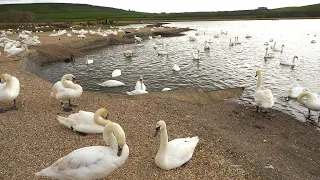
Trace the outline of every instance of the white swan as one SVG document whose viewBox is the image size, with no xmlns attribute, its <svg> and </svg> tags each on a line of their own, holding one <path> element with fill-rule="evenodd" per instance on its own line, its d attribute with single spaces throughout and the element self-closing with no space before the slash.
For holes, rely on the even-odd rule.
<svg viewBox="0 0 320 180">
<path fill-rule="evenodd" d="M 267 42 L 265 42 L 264 45 L 268 46 L 270 44 Z"/>
<path fill-rule="evenodd" d="M 262 81 L 262 73 L 259 69 L 257 72 L 256 70 L 256 76 L 258 76 L 258 80 L 257 85 L 255 92 L 254 99 L 256 104 L 257 112 L 259 111 L 259 107 L 266 108 L 271 108 L 274 104 L 274 98 L 272 93 L 270 89 L 262 90 L 261 91 Z"/>
<path fill-rule="evenodd" d="M 25 51 L 29 51 L 26 45 L 24 44 L 20 46 L 22 47 L 20 48 L 16 48 L 15 46 L 11 47 L 8 51 L 9 55 L 5 56 L 7 57 L 11 57 L 19 55 L 23 52 Z"/>
<path fill-rule="evenodd" d="M 111 122 L 108 118 L 108 112 L 109 111 L 104 108 L 100 108 L 102 109 L 98 109 L 95 113 L 84 111 L 80 111 L 77 113 L 71 114 L 67 117 L 57 116 L 57 120 L 62 124 L 66 126 L 74 131 L 87 134 L 88 133 L 103 133 L 104 128 L 107 123 Z"/>
<path fill-rule="evenodd" d="M 131 50 L 127 50 L 123 52 L 124 56 L 127 57 L 132 57 L 133 56 L 133 52 Z"/>
<path fill-rule="evenodd" d="M 176 71 L 180 71 L 180 67 L 176 64 L 174 64 L 172 70 Z"/>
<path fill-rule="evenodd" d="M 203 42 L 206 43 L 204 45 L 204 49 L 205 51 L 209 51 L 210 49 L 210 47 L 207 43 L 207 41 Z"/>
<path fill-rule="evenodd" d="M 80 180 L 92 180 L 101 179 L 105 177 L 115 170 L 123 165 L 128 157 L 129 153 L 129 148 L 126 143 L 125 133 L 120 125 L 113 122 L 109 122 L 105 127 L 103 133 L 103 138 L 108 146 L 91 146 L 78 149 L 73 151 L 67 155 L 59 159 L 54 163 L 50 166 L 36 173 L 35 172 L 35 176 L 44 176 L 56 179 L 71 180 L 75 179 Z"/>
<path fill-rule="evenodd" d="M 304 104 L 304 106 L 308 108 L 309 113 L 309 117 L 308 115 L 309 119 L 311 115 L 310 112 L 310 110 L 316 111 L 320 111 L 320 99 L 317 93 L 314 93 L 306 91 L 306 92 L 301 93 L 298 97 L 298 99 L 297 99 L 300 104 Z M 307 97 L 306 101 L 305 101 L 302 99 L 306 96 Z M 320 119 L 320 116 L 319 117 Z"/>
<path fill-rule="evenodd" d="M 20 92 L 20 84 L 19 80 L 15 77 L 8 74 L 1 74 L 0 77 L 0 102 L 8 102 L 13 101 L 14 105 L 11 108 L 7 109 L 1 109 L 0 107 L 0 113 L 3 113 L 9 110 L 15 110 L 17 109 L 16 104 L 16 99 L 18 96 Z"/>
<path fill-rule="evenodd" d="M 164 121 L 158 121 L 156 125 L 156 129 L 154 135 L 155 138 L 160 130 L 160 146 L 157 154 L 155 158 L 155 164 L 162 169 L 167 170 L 173 169 L 181 166 L 187 163 L 191 158 L 193 154 L 195 148 L 199 140 L 198 136 L 185 138 L 180 138 L 172 140 L 168 143 L 168 138 L 166 124 Z"/>
<path fill-rule="evenodd" d="M 253 37 L 249 35 L 247 35 L 246 34 L 245 38 L 249 39 Z"/>
<path fill-rule="evenodd" d="M 298 96 L 302 93 L 306 91 L 307 91 L 309 90 L 305 87 L 301 87 L 297 86 L 296 87 L 292 87 L 288 89 L 285 93 L 285 99 L 288 100 L 289 100 L 289 96 L 291 98 L 298 98 Z"/>
<path fill-rule="evenodd" d="M 75 99 L 80 97 L 82 94 L 83 90 L 81 86 L 77 84 L 76 85 L 76 80 L 74 75 L 70 74 L 66 74 L 60 79 L 62 80 L 57 82 L 53 85 L 52 89 L 51 96 L 56 98 L 56 99 L 60 101 L 61 105 L 66 112 L 71 111 L 72 111 L 71 107 L 75 107 L 76 106 L 71 104 L 71 99 Z M 63 100 L 68 100 L 69 102 L 69 107 L 63 107 Z"/>
<path fill-rule="evenodd" d="M 284 59 L 280 61 L 280 65 L 282 65 L 294 67 L 296 64 L 295 63 L 295 59 L 298 59 L 298 56 L 294 56 L 292 60 L 293 61 L 291 61 Z"/>
<path fill-rule="evenodd" d="M 112 73 L 112 77 L 117 77 L 121 75 L 121 70 L 119 69 L 115 69 Z"/>
<path fill-rule="evenodd" d="M 195 60 L 200 60 L 200 50 L 197 50 L 197 52 L 194 52 L 192 53 L 194 61 Z"/>
<path fill-rule="evenodd" d="M 311 43 L 316 43 L 316 40 L 312 40 Z"/>
<path fill-rule="evenodd" d="M 105 87 L 115 87 L 124 86 L 125 84 L 123 82 L 115 80 L 108 80 L 104 82 L 97 85 L 99 85 Z"/>
<path fill-rule="evenodd" d="M 135 46 L 137 47 L 141 47 L 145 45 L 143 44 L 142 44 L 140 40 L 139 43 L 136 39 L 135 41 Z"/>
<path fill-rule="evenodd" d="M 86 64 L 92 64 L 93 63 L 93 59 L 88 59 L 88 58 L 87 56 L 87 60 Z"/>
<path fill-rule="evenodd" d="M 266 53 L 265 54 L 264 59 L 274 58 L 274 54 L 272 53 L 268 53 L 268 46 L 266 49 Z"/>
<path fill-rule="evenodd" d="M 269 39 L 269 42 L 273 42 L 274 41 L 271 37 L 271 39 Z"/>
<path fill-rule="evenodd" d="M 162 91 L 171 91 L 171 88 L 163 88 Z"/>
<path fill-rule="evenodd" d="M 281 52 L 282 54 L 284 46 L 283 44 L 281 47 L 281 49 L 276 49 L 274 45 L 274 48 L 272 50 L 276 52 Z"/>
<path fill-rule="evenodd" d="M 134 90 L 126 93 L 129 95 L 134 95 L 145 94 L 149 93 L 147 91 L 139 89 L 136 89 Z"/>
<path fill-rule="evenodd" d="M 143 78 L 141 75 L 139 81 L 137 81 L 135 86 L 135 90 L 141 90 L 146 91 L 146 87 L 144 83 L 143 82 Z"/>
</svg>

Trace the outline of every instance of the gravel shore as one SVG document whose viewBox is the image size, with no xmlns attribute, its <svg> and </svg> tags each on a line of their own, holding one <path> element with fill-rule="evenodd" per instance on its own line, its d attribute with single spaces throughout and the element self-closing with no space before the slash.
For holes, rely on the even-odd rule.
<svg viewBox="0 0 320 180">
<path fill-rule="evenodd" d="M 110 120 L 119 123 L 125 131 L 130 152 L 129 157 L 124 165 L 109 175 L 106 179 L 226 179 L 320 179 L 320 132 L 314 127 L 308 124 L 299 122 L 290 116 L 275 110 L 268 113 L 255 113 L 255 107 L 249 104 L 240 104 L 230 100 L 204 102 L 193 100 L 186 102 L 175 96 L 161 95 L 153 95 L 131 96 L 84 92 L 80 99 L 74 101 L 78 106 L 72 113 L 82 110 L 93 112 L 102 106 L 110 111 Z M 66 116 L 71 113 L 63 112 L 58 101 L 50 97 L 52 84 L 30 73 L 20 70 L 21 59 L 8 59 L 2 54 L 0 58 L 0 73 L 7 73 L 17 77 L 21 84 L 21 90 L 17 102 L 18 110 L 6 112 L 0 115 L 1 146 L 0 155 L 0 179 L 34 179 L 34 173 L 52 164 L 59 158 L 76 149 L 87 146 L 105 145 L 101 134 L 94 135 L 80 136 L 58 123 L 56 115 Z M 176 138 L 198 135 L 200 139 L 199 143 L 190 162 L 184 167 L 168 171 L 161 170 L 154 165 L 154 158 L 158 150 L 160 139 L 152 136 L 157 120 L 166 120 L 170 140 Z M 43 41 L 40 35 L 43 46 L 59 40 L 46 37 Z M 187 100 L 189 96 L 195 97 L 203 92 L 196 92 L 192 93 L 182 93 Z M 64 45 L 69 43 L 69 48 L 73 48 L 71 40 L 65 40 Z M 3 108 L 12 105 L 0 103 Z"/>
</svg>

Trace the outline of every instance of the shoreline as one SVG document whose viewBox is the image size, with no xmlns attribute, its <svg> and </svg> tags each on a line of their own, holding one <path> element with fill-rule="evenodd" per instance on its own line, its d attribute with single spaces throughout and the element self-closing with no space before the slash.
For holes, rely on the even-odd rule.
<svg viewBox="0 0 320 180">
<path fill-rule="evenodd" d="M 119 123 L 124 129 L 130 150 L 129 158 L 123 166 L 111 174 L 107 179 L 209 179 L 316 179 L 320 177 L 320 143 L 319 132 L 311 125 L 303 123 L 284 113 L 274 110 L 267 114 L 255 112 L 255 107 L 245 104 L 239 104 L 227 99 L 231 97 L 237 97 L 242 94 L 243 89 L 225 90 L 218 90 L 214 92 L 205 92 L 194 89 L 187 89 L 179 91 L 152 93 L 146 95 L 132 96 L 84 91 L 80 99 L 74 101 L 79 107 L 72 112 L 66 113 L 62 111 L 57 100 L 49 98 L 52 84 L 27 71 L 21 71 L 29 63 L 29 68 L 50 61 L 59 61 L 68 56 L 72 50 L 78 56 L 85 55 L 85 51 L 80 47 L 87 47 L 87 43 L 100 41 L 94 38 L 85 40 L 75 38 L 72 42 L 65 39 L 51 38 L 47 37 L 47 43 L 33 49 L 25 57 L 33 60 L 12 60 L 0 55 L 0 72 L 12 74 L 20 80 L 21 90 L 17 102 L 18 110 L 0 114 L 0 128 L 3 137 L 0 170 L 0 176 L 6 179 L 35 179 L 32 174 L 50 165 L 59 158 L 76 149 L 87 146 L 104 145 L 101 134 L 81 136 L 59 124 L 56 119 L 57 115 L 65 116 L 80 110 L 84 110 L 93 112 L 100 107 L 106 107 L 110 113 L 110 120 Z M 189 164 L 185 168 L 165 172 L 154 165 L 154 157 L 159 147 L 159 139 L 151 137 L 157 120 L 166 120 L 168 128 L 169 139 L 196 135 L 200 136 L 200 141 Z M 107 40 L 101 40 L 102 46 L 107 46 Z M 48 34 L 39 37 L 45 40 Z M 6 107 L 12 105 L 0 103 Z M 266 168 L 269 164 L 274 168 Z M 209 96 L 213 100 L 208 100 Z"/>
</svg>

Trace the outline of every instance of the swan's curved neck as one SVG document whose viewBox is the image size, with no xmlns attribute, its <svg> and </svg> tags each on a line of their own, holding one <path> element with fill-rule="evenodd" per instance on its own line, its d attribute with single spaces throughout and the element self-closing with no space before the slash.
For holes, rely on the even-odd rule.
<svg viewBox="0 0 320 180">
<path fill-rule="evenodd" d="M 110 122 L 112 121 L 108 120 L 103 119 L 100 115 L 102 114 L 98 113 L 95 113 L 94 115 L 94 119 L 95 123 L 100 125 L 104 126 Z"/>
<path fill-rule="evenodd" d="M 295 61 L 296 57 L 294 57 L 292 61 L 292 64 L 295 64 Z"/>
<path fill-rule="evenodd" d="M 117 149 L 118 147 L 118 145 L 116 137 L 114 135 L 112 130 L 110 129 L 105 128 L 104 132 L 103 133 L 103 138 L 107 145 L 108 145 L 113 149 Z"/>
<path fill-rule="evenodd" d="M 11 77 L 7 77 L 6 80 L 6 84 L 5 88 L 11 89 L 12 87 L 12 77 L 10 76 Z"/>
<path fill-rule="evenodd" d="M 313 98 L 312 95 L 312 93 L 310 92 L 305 92 L 301 93 L 298 97 L 298 99 L 297 99 L 300 104 L 304 104 L 303 99 L 305 96 L 306 96 L 308 100 Z"/>
<path fill-rule="evenodd" d="M 68 83 L 67 80 L 63 79 L 62 81 L 62 85 L 66 88 L 76 89 L 75 90 L 77 89 L 77 86 L 74 85 L 76 84 L 70 83 Z"/>
<path fill-rule="evenodd" d="M 259 72 L 258 76 L 258 80 L 256 90 L 260 90 L 262 85 L 262 76 Z"/>
<path fill-rule="evenodd" d="M 161 153 L 165 154 L 167 150 L 168 143 L 168 139 L 167 130 L 168 129 L 164 128 L 161 133 L 160 136 L 160 147 L 158 151 L 158 154 Z"/>
</svg>

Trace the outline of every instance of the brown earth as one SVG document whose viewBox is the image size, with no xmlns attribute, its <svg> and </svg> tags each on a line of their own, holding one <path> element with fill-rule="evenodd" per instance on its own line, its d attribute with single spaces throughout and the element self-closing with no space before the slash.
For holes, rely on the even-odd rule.
<svg viewBox="0 0 320 180">
<path fill-rule="evenodd" d="M 119 123 L 125 131 L 130 152 L 129 158 L 125 164 L 107 177 L 106 179 L 267 179 L 278 179 L 297 180 L 304 179 L 313 180 L 320 179 L 320 133 L 315 127 L 305 123 L 298 122 L 295 118 L 273 109 L 268 113 L 255 113 L 255 107 L 249 104 L 239 104 L 232 100 L 222 100 L 231 97 L 237 97 L 242 94 L 243 88 L 236 89 L 205 92 L 193 89 L 160 93 L 151 93 L 147 95 L 133 96 L 86 92 L 74 103 L 80 106 L 74 110 L 75 113 L 79 110 L 94 111 L 101 107 L 106 107 L 110 113 L 110 120 Z M 83 40 L 76 38 L 72 40 L 59 40 L 55 37 L 49 37 L 45 33 L 39 36 L 43 44 L 36 48 L 31 48 L 30 53 L 25 54 L 24 61 L 5 58 L 3 53 L 0 57 L 0 72 L 12 74 L 20 80 L 21 90 L 17 102 L 18 110 L 0 114 L 0 145 L 0 179 L 34 179 L 33 174 L 50 165 L 59 158 L 78 148 L 96 145 L 104 145 L 101 134 L 94 135 L 80 136 L 58 123 L 56 119 L 57 114 L 66 116 L 55 99 L 49 98 L 52 84 L 30 73 L 21 70 L 19 66 L 26 67 L 27 61 L 46 62 L 42 59 L 46 54 L 51 60 L 59 60 L 59 47 L 70 47 L 70 52 L 66 52 L 65 56 L 69 55 L 71 51 L 78 51 L 80 56 L 85 53 L 84 49 L 88 45 L 87 41 L 102 41 L 93 37 Z M 152 138 L 155 123 L 159 120 L 165 120 L 168 127 L 169 139 L 198 135 L 200 139 L 199 143 L 190 162 L 184 167 L 169 171 L 161 170 L 154 165 L 154 158 L 159 146 L 159 138 Z M 48 47 L 55 47 L 54 53 L 48 53 Z M 1 106 L 9 107 L 11 105 L 1 103 Z"/>
</svg>

